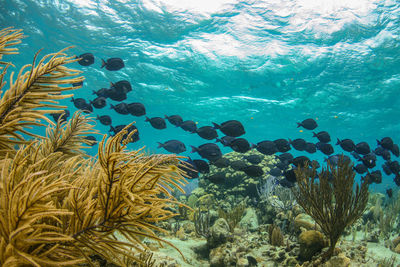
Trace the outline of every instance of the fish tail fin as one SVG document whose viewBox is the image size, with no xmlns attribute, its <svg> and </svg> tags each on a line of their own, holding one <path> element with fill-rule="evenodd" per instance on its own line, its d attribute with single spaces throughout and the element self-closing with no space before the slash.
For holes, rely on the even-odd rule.
<svg viewBox="0 0 400 267">
<path fill-rule="evenodd" d="M 115 130 L 115 128 L 111 125 L 110 124 L 110 128 L 109 132 L 111 132 Z"/>
<path fill-rule="evenodd" d="M 313 137 L 317 137 L 317 134 L 315 132 L 311 132 L 313 133 Z"/>
<path fill-rule="evenodd" d="M 92 94 L 96 94 L 97 96 L 97 92 L 93 90 L 92 89 Z"/>
<path fill-rule="evenodd" d="M 71 98 L 71 102 L 74 102 L 74 98 L 72 96 Z"/>
<path fill-rule="evenodd" d="M 168 120 L 170 118 L 166 115 L 164 115 L 164 118 Z"/>
<path fill-rule="evenodd" d="M 97 115 L 96 120 L 99 120 L 100 119 L 99 115 Z"/>
<path fill-rule="evenodd" d="M 376 142 L 377 140 L 377 145 L 381 145 L 381 143 L 377 138 Z"/>
<path fill-rule="evenodd" d="M 217 124 L 213 122 L 211 123 L 215 126 L 212 128 L 216 129 L 220 129 L 220 125 Z"/>
<path fill-rule="evenodd" d="M 288 142 L 291 146 L 292 142 L 292 141 L 289 137 L 288 139 Z"/>
<path fill-rule="evenodd" d="M 151 121 L 150 120 L 146 115 L 145 120 L 145 122 Z"/>
<path fill-rule="evenodd" d="M 102 63 L 101 67 L 102 69 L 105 65 L 106 67 L 106 61 L 105 63 L 104 59 L 101 59 Z"/>
<path fill-rule="evenodd" d="M 192 150 L 191 153 L 194 153 L 198 151 L 198 149 L 196 147 L 192 146 L 191 145 Z"/>
<path fill-rule="evenodd" d="M 251 149 L 257 148 L 257 145 L 253 143 L 252 143 L 250 147 L 251 147 Z"/>
<path fill-rule="evenodd" d="M 336 145 L 340 145 L 341 143 L 340 139 L 338 138 L 337 137 L 337 141 Z"/>
<path fill-rule="evenodd" d="M 158 145 L 157 148 L 161 148 L 165 146 L 161 143 L 159 141 L 158 143 L 157 141 Z"/>
<path fill-rule="evenodd" d="M 297 128 L 301 127 L 302 125 L 302 123 L 298 123 L 297 121 Z"/>
<path fill-rule="evenodd" d="M 112 104 L 110 104 L 110 109 L 115 109 L 115 106 Z"/>
<path fill-rule="evenodd" d="M 115 84 L 112 82 L 110 82 L 110 88 L 115 87 Z"/>
<path fill-rule="evenodd" d="M 218 142 L 222 143 L 221 139 L 217 138 L 216 137 L 215 143 L 219 143 Z"/>
</svg>

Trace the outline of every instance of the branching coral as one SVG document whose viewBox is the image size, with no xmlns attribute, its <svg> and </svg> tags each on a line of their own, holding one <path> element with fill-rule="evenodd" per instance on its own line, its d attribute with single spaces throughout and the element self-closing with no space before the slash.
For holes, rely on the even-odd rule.
<svg viewBox="0 0 400 267">
<path fill-rule="evenodd" d="M 92 255 L 99 255 L 106 260 L 122 266 L 132 261 L 146 264 L 140 256 L 148 248 L 142 243 L 143 238 L 149 238 L 172 245 L 158 237 L 157 232 L 162 231 L 155 223 L 171 218 L 176 215 L 170 207 L 179 204 L 169 192 L 175 188 L 183 192 L 181 187 L 186 181 L 180 168 L 180 158 L 175 155 L 146 155 L 141 151 L 127 151 L 126 146 L 134 131 L 128 134 L 128 127 L 109 139 L 105 134 L 99 145 L 98 157 L 88 157 L 82 150 L 86 141 L 83 137 L 94 132 L 92 120 L 78 112 L 66 123 L 59 122 L 46 130 L 46 136 L 30 140 L 24 139 L 24 134 L 33 137 L 38 137 L 25 129 L 34 126 L 43 126 L 43 120 L 48 120 L 44 114 L 58 112 L 64 107 L 58 106 L 56 101 L 70 96 L 60 93 L 73 88 L 60 86 L 82 80 L 82 78 L 73 78 L 80 73 L 63 66 L 74 61 L 71 57 L 67 57 L 60 52 L 45 57 L 37 65 L 33 64 L 28 72 L 21 70 L 16 82 L 12 82 L 0 101 L 0 266 L 68 266 L 91 262 Z M 0 32 L 0 55 L 16 51 L 6 47 L 10 44 L 16 44 L 21 36 L 19 31 L 8 29 Z"/>
<path fill-rule="evenodd" d="M 315 166 L 311 169 L 307 166 L 295 170 L 298 187 L 293 190 L 299 205 L 302 206 L 306 213 L 312 217 L 321 228 L 323 232 L 330 240 L 330 246 L 326 254 L 326 258 L 330 258 L 334 251 L 335 245 L 346 227 L 351 225 L 361 216 L 365 209 L 368 199 L 368 182 L 364 180 L 359 187 L 357 183 L 354 193 L 353 189 L 355 174 L 349 161 L 344 160 L 342 155 L 337 166 L 327 165 L 327 168 L 322 170 L 317 176 Z M 319 182 L 315 179 L 318 177 Z"/>
</svg>

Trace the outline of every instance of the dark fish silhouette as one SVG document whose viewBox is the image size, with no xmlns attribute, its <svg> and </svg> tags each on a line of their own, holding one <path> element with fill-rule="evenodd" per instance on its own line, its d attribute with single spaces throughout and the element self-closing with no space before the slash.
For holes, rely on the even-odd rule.
<svg viewBox="0 0 400 267">
<path fill-rule="evenodd" d="M 225 182 L 225 174 L 221 172 L 217 172 L 219 173 L 216 173 L 212 175 L 207 177 L 208 180 L 213 183 L 217 184 L 221 184 Z"/>
<path fill-rule="evenodd" d="M 196 132 L 200 137 L 207 140 L 211 140 L 217 138 L 218 136 L 217 132 L 213 127 L 209 126 L 204 126 L 197 129 Z"/>
<path fill-rule="evenodd" d="M 331 140 L 329 133 L 325 131 L 322 131 L 318 133 L 313 132 L 313 137 L 317 137 L 319 141 L 325 143 L 329 143 Z"/>
<path fill-rule="evenodd" d="M 169 152 L 177 154 L 181 153 L 186 151 L 186 146 L 181 141 L 177 140 L 170 140 L 163 143 L 161 143 L 159 142 L 158 148 L 163 148 Z"/>
<path fill-rule="evenodd" d="M 184 176 L 189 179 L 199 178 L 199 171 L 191 160 L 186 160 L 188 161 L 181 161 L 181 164 L 179 164 L 178 168 L 185 172 Z"/>
<path fill-rule="evenodd" d="M 161 130 L 166 128 L 166 123 L 164 119 L 160 117 L 156 117 L 150 118 L 146 117 L 145 121 L 150 123 L 153 128 Z"/>
<path fill-rule="evenodd" d="M 283 161 L 279 160 L 281 161 L 279 161 L 274 165 L 277 167 L 281 170 L 283 170 L 283 171 L 288 169 L 289 165 L 291 162 L 290 160 L 290 162 L 285 160 Z"/>
<path fill-rule="evenodd" d="M 400 172 L 400 165 L 398 161 L 390 161 L 392 162 L 388 162 L 388 165 L 391 171 L 396 174 Z"/>
<path fill-rule="evenodd" d="M 132 103 L 127 104 L 127 108 L 130 114 L 134 116 L 141 116 L 146 115 L 146 111 L 145 106 L 141 103 L 134 102 Z"/>
<path fill-rule="evenodd" d="M 389 198 L 392 198 L 393 194 L 393 192 L 392 188 L 388 188 L 390 189 L 386 189 L 386 192 Z"/>
<path fill-rule="evenodd" d="M 354 151 L 359 154 L 364 155 L 368 154 L 369 152 L 370 154 L 370 148 L 368 144 L 369 143 L 363 142 L 359 142 L 361 143 L 358 143 L 355 147 Z"/>
<path fill-rule="evenodd" d="M 392 174 L 392 170 L 391 172 L 389 165 L 388 166 L 388 162 L 384 162 L 386 163 L 382 164 L 382 169 L 387 176 L 388 174 L 388 176 Z"/>
<path fill-rule="evenodd" d="M 292 164 L 296 166 L 297 167 L 305 167 L 306 165 L 310 165 L 311 161 L 308 157 L 304 156 L 299 156 L 297 157 L 296 157 L 292 160 Z"/>
<path fill-rule="evenodd" d="M 122 80 L 115 83 L 111 83 L 111 89 L 114 89 L 125 94 L 126 94 L 131 91 L 132 91 L 132 87 L 129 81 L 125 80 Z"/>
<path fill-rule="evenodd" d="M 101 68 L 105 67 L 107 70 L 112 71 L 116 71 L 121 69 L 125 66 L 123 60 L 120 58 L 110 58 L 106 60 L 108 61 L 104 61 L 102 58 L 102 64 Z"/>
<path fill-rule="evenodd" d="M 292 169 L 285 171 L 283 174 L 283 175 L 287 181 L 289 181 L 291 183 L 295 183 L 297 181 L 295 171 L 294 173 L 294 169 Z"/>
<path fill-rule="evenodd" d="M 201 157 L 209 160 L 210 161 L 215 161 L 222 157 L 222 153 L 218 146 L 215 144 L 211 143 L 207 143 L 196 147 L 192 146 L 192 153 L 197 152 Z"/>
<path fill-rule="evenodd" d="M 123 140 L 128 137 L 126 136 L 133 131 L 137 131 L 136 132 L 132 134 L 131 139 L 132 139 L 131 141 L 132 143 L 137 141 L 140 140 L 139 135 L 139 131 L 138 131 L 136 126 L 135 125 L 131 125 L 127 130 L 128 130 L 128 133 L 124 135 L 123 136 L 122 140 Z M 111 136 L 113 136 L 121 131 L 127 125 L 119 125 L 115 127 L 111 126 L 109 131 L 115 133 Z"/>
<path fill-rule="evenodd" d="M 292 188 L 295 184 L 294 182 L 291 182 L 285 178 L 286 179 L 282 179 L 278 181 L 278 185 L 279 184 L 284 187 L 288 188 Z"/>
<path fill-rule="evenodd" d="M 344 140 L 337 139 L 337 141 L 336 145 L 340 145 L 343 150 L 349 152 L 350 152 L 354 151 L 355 147 L 355 146 L 354 142 L 350 139 L 342 139 Z"/>
<path fill-rule="evenodd" d="M 71 101 L 72 103 L 73 101 L 74 106 L 78 109 L 86 108 L 86 107 L 88 104 L 84 98 L 76 98 L 75 100 L 72 96 Z"/>
<path fill-rule="evenodd" d="M 277 157 L 281 160 L 279 161 L 285 161 L 289 164 L 291 163 L 294 157 L 293 156 L 291 153 L 284 153 L 280 155 Z"/>
<path fill-rule="evenodd" d="M 236 120 L 228 120 L 230 121 L 223 122 L 223 123 L 219 125 L 220 124 L 213 123 L 215 129 L 218 129 L 225 134 L 225 135 L 234 137 L 238 137 L 246 133 L 245 132 L 243 125 L 238 121 Z"/>
<path fill-rule="evenodd" d="M 291 149 L 289 141 L 285 139 L 277 139 L 272 142 L 274 142 L 276 147 L 278 151 L 283 153 L 289 151 Z"/>
<path fill-rule="evenodd" d="M 326 143 L 318 142 L 316 145 L 317 149 L 321 151 L 322 153 L 326 155 L 330 155 L 334 153 L 334 149 L 333 149 L 332 145 Z"/>
<path fill-rule="evenodd" d="M 242 138 L 238 138 L 234 140 L 230 143 L 230 146 L 232 149 L 233 150 L 240 153 L 244 153 L 250 150 L 251 148 L 249 143 L 246 139 Z"/>
<path fill-rule="evenodd" d="M 271 175 L 277 177 L 282 175 L 282 170 L 277 167 L 274 168 L 269 171 L 270 176 Z"/>
<path fill-rule="evenodd" d="M 127 99 L 127 97 L 126 93 L 122 92 L 119 91 L 114 88 L 110 89 L 108 89 L 107 93 L 107 97 L 115 101 L 117 101 L 119 102 Z"/>
<path fill-rule="evenodd" d="M 179 126 L 185 131 L 192 132 L 190 133 L 195 133 L 197 129 L 197 126 L 195 122 L 191 120 L 185 120 L 187 121 L 183 121 Z"/>
<path fill-rule="evenodd" d="M 258 164 L 262 162 L 262 157 L 259 155 L 251 155 L 243 157 L 248 161 L 253 164 Z"/>
<path fill-rule="evenodd" d="M 251 177 L 259 177 L 263 175 L 264 173 L 264 172 L 260 166 L 254 165 L 249 165 L 251 166 L 247 166 L 241 170 L 246 173 L 246 175 L 250 176 Z"/>
<path fill-rule="evenodd" d="M 230 146 L 231 142 L 235 140 L 237 138 L 229 136 L 225 136 L 221 138 L 217 138 L 216 141 L 216 142 L 220 142 L 223 146 Z"/>
<path fill-rule="evenodd" d="M 237 171 L 241 171 L 243 169 L 248 166 L 243 160 L 234 160 L 236 161 L 231 161 L 230 163 L 230 167 L 235 170 Z"/>
<path fill-rule="evenodd" d="M 230 164 L 230 160 L 226 158 L 222 157 L 217 160 L 210 163 L 214 164 L 213 165 L 219 168 L 225 168 L 229 166 Z"/>
<path fill-rule="evenodd" d="M 332 155 L 328 157 L 328 158 L 324 160 L 333 166 L 337 166 L 339 162 L 341 159 L 341 157 L 344 162 L 348 162 L 351 163 L 351 159 L 347 155 L 337 154 L 336 155 Z"/>
<path fill-rule="evenodd" d="M 374 154 L 378 156 L 382 156 L 385 150 L 383 147 L 379 146 L 376 148 L 375 147 Z"/>
<path fill-rule="evenodd" d="M 111 126 L 110 125 L 110 129 L 109 132 L 113 132 L 114 133 L 113 135 L 117 134 L 118 133 L 125 127 L 127 126 L 125 125 L 119 125 L 115 127 Z"/>
<path fill-rule="evenodd" d="M 304 139 L 298 138 L 299 139 L 290 140 L 289 138 L 289 142 L 292 146 L 294 148 L 299 151 L 304 151 L 306 147 L 306 143 L 307 143 Z"/>
<path fill-rule="evenodd" d="M 317 149 L 316 150 L 316 145 L 312 143 L 308 142 L 307 142 L 304 150 L 309 153 L 311 154 L 315 153 Z"/>
<path fill-rule="evenodd" d="M 362 157 L 361 158 L 362 163 L 368 168 L 374 168 L 376 165 L 376 158 L 375 154 L 371 153 L 367 153 L 369 154 L 365 155 Z"/>
<path fill-rule="evenodd" d="M 105 88 L 102 88 L 97 91 L 93 91 L 93 94 L 95 94 L 99 97 L 103 97 L 108 98 L 108 93 L 109 89 Z"/>
<path fill-rule="evenodd" d="M 397 157 L 399 157 L 400 153 L 399 146 L 396 144 L 394 144 L 390 150 L 394 156 L 395 155 Z"/>
<path fill-rule="evenodd" d="M 85 105 L 80 108 L 80 110 L 81 110 L 85 113 L 89 113 L 93 112 L 93 108 L 91 104 L 90 103 L 86 103 Z"/>
<path fill-rule="evenodd" d="M 302 127 L 308 130 L 314 130 L 318 125 L 314 119 L 310 118 L 308 119 L 306 119 L 299 123 L 296 124 L 298 124 L 297 128 L 301 126 Z"/>
<path fill-rule="evenodd" d="M 93 136 L 85 136 L 84 138 L 88 141 L 87 144 L 91 146 L 93 146 L 97 144 L 98 143 L 95 137 Z"/>
<path fill-rule="evenodd" d="M 392 138 L 388 137 L 386 137 L 382 138 L 379 142 L 379 140 L 377 140 L 378 145 L 382 146 L 384 148 L 389 150 L 392 149 L 392 148 L 394 144 Z"/>
<path fill-rule="evenodd" d="M 199 172 L 203 174 L 205 173 L 209 173 L 210 170 L 209 167 L 208 163 L 206 161 L 198 159 L 194 159 L 196 160 L 192 160 L 194 165 Z"/>
<path fill-rule="evenodd" d="M 102 97 L 98 97 L 92 101 L 90 101 L 90 104 L 94 106 L 95 108 L 100 109 L 105 107 L 106 105 L 106 98 Z"/>
<path fill-rule="evenodd" d="M 396 174 L 395 178 L 393 180 L 397 186 L 400 186 L 400 174 Z"/>
<path fill-rule="evenodd" d="M 59 118 L 61 122 L 61 123 L 67 121 L 69 116 L 70 116 L 70 114 L 69 110 L 65 109 L 62 113 L 54 113 L 50 114 L 53 118 L 55 122 L 58 122 Z"/>
<path fill-rule="evenodd" d="M 72 86 L 75 87 L 83 86 L 83 81 L 80 82 L 74 83 L 72 83 Z"/>
<path fill-rule="evenodd" d="M 384 160 L 389 161 L 391 160 L 391 152 L 390 154 L 389 150 L 383 149 L 385 150 L 381 153 L 383 154 L 381 155 Z"/>
<path fill-rule="evenodd" d="M 359 174 L 362 174 L 366 172 L 367 172 L 367 168 L 364 164 L 360 163 L 361 164 L 358 164 L 352 168 Z"/>
<path fill-rule="evenodd" d="M 266 140 L 267 141 L 262 141 L 258 143 L 256 144 L 258 145 L 253 145 L 253 148 L 256 148 L 256 150 L 265 155 L 272 155 L 278 152 L 278 151 L 274 142 Z"/>
<path fill-rule="evenodd" d="M 100 123 L 107 126 L 107 125 L 111 125 L 112 124 L 112 120 L 110 116 L 108 115 L 103 115 L 101 116 L 97 116 L 97 118 L 96 119 L 100 121 Z"/>
<path fill-rule="evenodd" d="M 78 63 L 83 66 L 88 66 L 93 64 L 95 59 L 94 60 L 94 55 L 91 53 L 83 53 L 85 54 L 80 54 L 82 55 L 75 57 L 80 59 L 79 60 Z"/>
<path fill-rule="evenodd" d="M 173 125 L 178 126 L 176 127 L 180 126 L 183 121 L 182 117 L 178 115 L 173 115 L 169 116 L 165 115 L 165 119 L 166 119 Z"/>
<path fill-rule="evenodd" d="M 380 170 L 377 170 L 367 174 L 366 176 L 362 177 L 362 180 L 368 180 L 366 181 L 370 184 L 373 183 L 380 184 L 382 181 L 382 174 Z"/>
<path fill-rule="evenodd" d="M 127 104 L 123 102 L 122 102 L 118 104 L 114 106 L 115 105 L 110 104 L 110 108 L 115 110 L 118 113 L 122 115 L 126 115 L 129 114 L 128 104 Z"/>
</svg>

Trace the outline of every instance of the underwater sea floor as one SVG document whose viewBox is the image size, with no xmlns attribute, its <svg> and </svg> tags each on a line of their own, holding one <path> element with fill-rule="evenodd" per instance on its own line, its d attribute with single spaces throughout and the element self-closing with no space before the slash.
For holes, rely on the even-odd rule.
<svg viewBox="0 0 400 267">
<path fill-rule="evenodd" d="M 226 246 L 222 246 L 224 251 L 217 249 L 218 253 L 213 253 L 213 260 L 220 259 L 220 262 L 210 261 L 210 258 L 203 258 L 202 251 L 205 252 L 207 244 L 206 238 L 184 237 L 185 241 L 173 236 L 164 239 L 170 242 L 175 246 L 185 255 L 186 262 L 182 257 L 177 250 L 167 245 L 161 248 L 154 242 L 151 242 L 151 246 L 154 250 L 153 257 L 156 261 L 154 266 L 180 266 L 184 267 L 195 266 L 203 267 L 210 266 L 260 266 L 264 267 L 275 266 L 342 266 L 398 266 L 400 263 L 399 255 L 380 243 L 362 241 L 361 238 L 354 241 L 345 239 L 340 242 L 337 247 L 337 253 L 327 262 L 322 264 L 307 262 L 300 262 L 290 261 L 290 256 L 285 247 L 277 247 L 261 242 L 253 242 L 250 240 L 259 240 L 260 236 L 256 233 L 246 233 L 246 239 L 242 239 L 241 236 L 237 236 L 233 242 Z M 253 265 L 248 259 L 249 256 L 257 260 L 257 265 Z"/>
<path fill-rule="evenodd" d="M 177 249 L 166 244 L 162 248 L 156 241 L 144 241 L 153 253 L 156 266 L 296 266 L 306 267 L 311 266 L 337 267 L 348 266 L 400 266 L 400 234 L 398 230 L 400 221 L 400 195 L 397 190 L 392 196 L 370 191 L 364 211 L 358 220 L 346 227 L 337 244 L 332 257 L 327 262 L 322 256 L 327 251 L 329 242 L 319 225 L 297 203 L 292 190 L 279 184 L 275 176 L 250 177 L 232 166 L 210 166 L 210 172 L 199 177 L 198 183 L 185 193 L 172 192 L 179 201 L 192 209 L 177 206 L 175 212 L 179 215 L 158 225 L 167 231 L 167 234 L 160 234 L 162 238 L 174 245 Z M 261 160 L 263 171 L 271 173 L 280 162 L 273 156 L 262 156 Z M 237 153 L 230 152 L 223 157 L 233 162 L 237 162 Z M 226 178 L 221 183 L 217 175 L 222 172 Z M 256 151 L 250 153 L 246 156 L 257 155 Z M 178 249 L 182 252 L 186 260 L 179 254 Z"/>
</svg>

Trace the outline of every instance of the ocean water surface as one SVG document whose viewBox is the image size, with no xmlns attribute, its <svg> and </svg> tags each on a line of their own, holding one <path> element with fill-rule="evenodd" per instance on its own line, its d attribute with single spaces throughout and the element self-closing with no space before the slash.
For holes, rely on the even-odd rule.
<svg viewBox="0 0 400 267">
<path fill-rule="evenodd" d="M 391 0 L 323 1 L 299 0 L 290 1 L 276 0 L 261 1 L 209 0 L 80 1 L 76 0 L 55 1 L 1 0 L 0 5 L 0 27 L 22 28 L 26 36 L 19 48 L 21 53 L 12 57 L 16 73 L 21 66 L 30 63 L 35 53 L 43 47 L 42 55 L 73 45 L 68 54 L 77 55 L 88 52 L 95 54 L 95 63 L 87 68 L 75 63 L 71 67 L 82 70 L 86 79 L 82 88 L 75 91 L 75 96 L 94 100 L 92 92 L 119 80 L 129 80 L 134 90 L 129 93 L 127 102 L 140 102 L 144 104 L 149 117 L 179 114 L 186 120 L 192 120 L 203 126 L 235 119 L 241 121 L 246 130 L 245 138 L 252 143 L 280 138 L 302 138 L 315 143 L 312 132 L 298 128 L 296 122 L 313 117 L 320 125 L 315 131 L 329 131 L 336 153 L 343 152 L 335 144 L 337 139 L 351 138 L 355 143 L 366 141 L 375 149 L 377 140 L 390 135 L 396 143 L 400 142 L 400 3 Z M 145 118 L 119 115 L 107 105 L 104 109 L 95 110 L 94 115 L 112 115 L 114 125 L 135 121 L 140 133 L 140 141 L 129 146 L 134 149 L 144 146 L 155 154 L 167 152 L 157 148 L 157 143 L 178 138 L 189 150 L 182 155 L 190 156 L 190 145 L 197 146 L 208 141 L 168 124 L 166 130 L 157 130 L 151 127 Z M 125 69 L 113 72 L 101 68 L 101 58 L 121 57 L 125 63 Z M 376 188 L 382 189 L 392 186 L 393 176 L 384 176 L 383 183 Z M 308 156 L 321 162 L 326 156 L 318 152 Z M 108 133 L 109 127 L 99 124 L 95 127 L 102 133 Z M 70 101 L 65 100 L 71 111 L 76 110 Z M 294 156 L 306 153 L 294 152 Z M 232 151 L 224 147 L 223 152 Z M 379 168 L 384 161 L 377 162 Z"/>
</svg>

